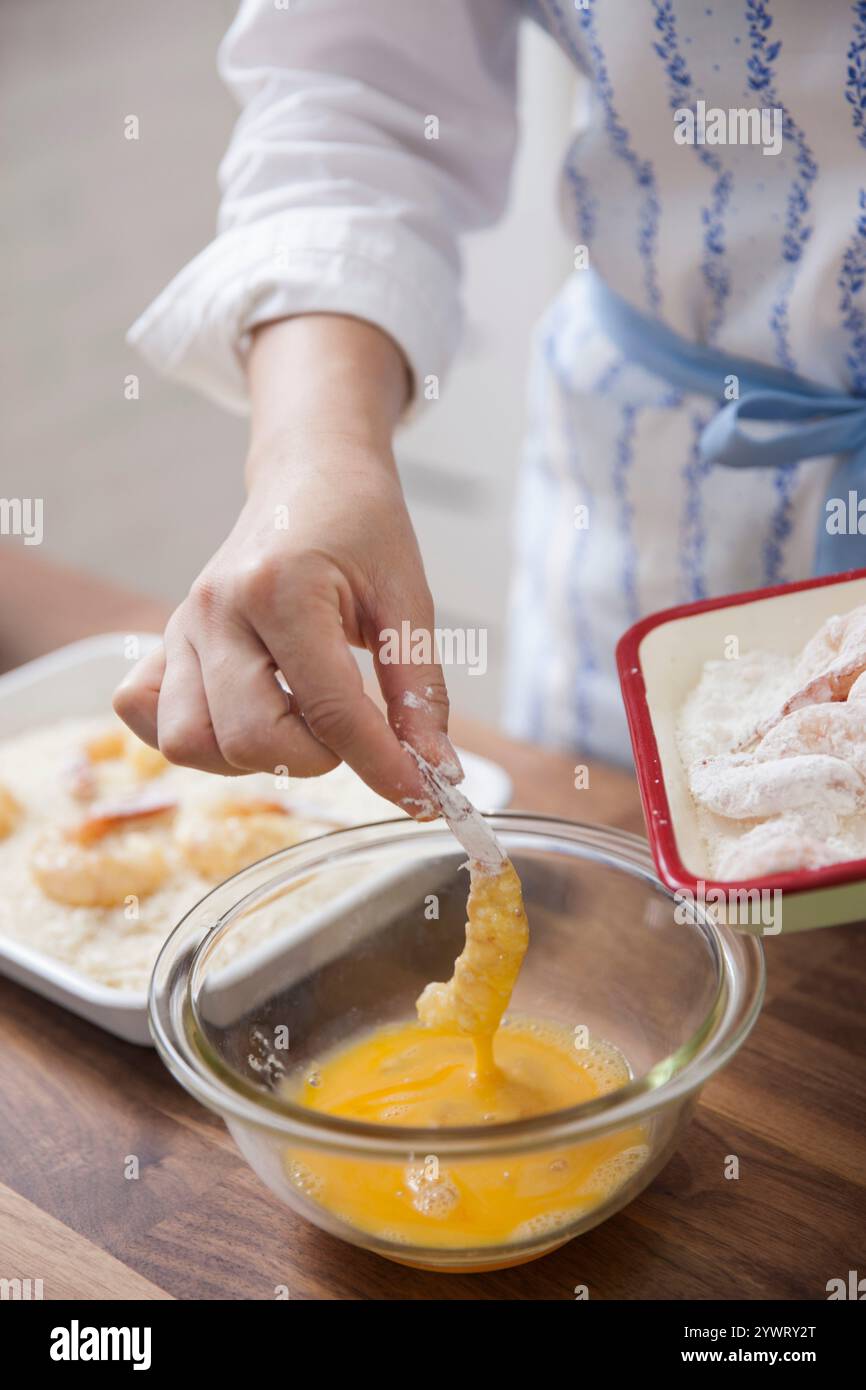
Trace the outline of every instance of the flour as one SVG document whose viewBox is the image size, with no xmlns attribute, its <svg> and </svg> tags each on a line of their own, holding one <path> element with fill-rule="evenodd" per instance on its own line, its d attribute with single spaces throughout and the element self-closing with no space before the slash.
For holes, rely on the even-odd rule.
<svg viewBox="0 0 866 1390">
<path fill-rule="evenodd" d="M 839 667 L 843 633 L 855 631 L 866 609 L 830 619 L 801 653 L 790 657 L 756 650 L 736 659 L 705 662 L 700 680 L 683 705 L 678 721 L 677 742 L 697 811 L 698 825 L 708 853 L 708 876 L 724 880 L 740 880 L 866 857 L 866 705 L 863 675 L 854 681 L 844 699 L 827 700 L 833 688 L 823 673 Z"/>
</svg>

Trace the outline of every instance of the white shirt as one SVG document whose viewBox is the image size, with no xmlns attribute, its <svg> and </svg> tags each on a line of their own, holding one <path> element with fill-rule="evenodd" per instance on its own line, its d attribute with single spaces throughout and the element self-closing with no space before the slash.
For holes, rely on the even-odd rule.
<svg viewBox="0 0 866 1390">
<path fill-rule="evenodd" d="M 519 4 L 506 0 L 291 0 L 282 9 L 271 0 L 245 0 L 219 51 L 219 72 L 244 108 L 219 173 L 222 195 L 218 237 L 179 274 L 133 326 L 129 338 L 156 367 L 238 411 L 247 404 L 243 362 L 249 330 L 266 321 L 308 311 L 334 311 L 369 320 L 391 335 L 405 352 L 416 381 L 446 372 L 460 334 L 458 235 L 493 221 L 504 207 L 516 133 L 515 94 Z"/>
</svg>

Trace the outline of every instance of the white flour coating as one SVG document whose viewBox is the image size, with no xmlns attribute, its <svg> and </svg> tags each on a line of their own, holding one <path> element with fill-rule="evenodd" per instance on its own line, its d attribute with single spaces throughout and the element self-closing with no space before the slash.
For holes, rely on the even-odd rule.
<svg viewBox="0 0 866 1390">
<path fill-rule="evenodd" d="M 400 798 L 400 803 L 406 810 L 408 814 L 423 821 L 435 819 L 440 814 L 437 807 L 430 798 L 417 798 L 408 796 Z"/>
<path fill-rule="evenodd" d="M 414 758 L 424 779 L 430 786 L 442 815 L 455 837 L 469 856 L 470 866 L 486 872 L 498 872 L 506 861 L 506 856 L 489 825 L 464 794 L 448 780 L 445 774 L 453 775 L 459 771 L 455 765 L 450 763 L 435 767 L 422 757 L 411 745 L 404 741 L 402 745 Z"/>
<path fill-rule="evenodd" d="M 215 883 L 194 873 L 180 856 L 171 826 L 146 831 L 163 845 L 172 869 L 164 886 L 140 901 L 138 919 L 128 920 L 122 908 L 72 908 L 47 898 L 33 880 L 29 865 L 34 842 L 48 830 L 80 819 L 84 809 L 71 795 L 69 768 L 86 741 L 110 728 L 110 719 L 68 719 L 0 742 L 0 785 L 9 789 L 24 812 L 13 833 L 0 841 L 0 933 L 56 958 L 93 979 L 116 988 L 145 989 L 159 948 L 176 923 Z M 148 792 L 180 803 L 175 828 L 224 798 L 283 800 L 312 824 L 317 810 L 323 819 L 315 829 L 393 818 L 394 806 L 368 789 L 347 766 L 343 765 L 319 779 L 277 779 L 264 773 L 242 778 L 225 778 L 174 766 L 145 784 Z M 294 911 L 317 906 L 315 882 L 291 897 Z M 263 917 L 255 924 L 256 934 L 266 933 L 268 926 Z M 332 896 L 333 880 L 325 895 Z"/>
<path fill-rule="evenodd" d="M 405 690 L 402 697 L 402 702 L 405 707 L 413 709 L 420 709 L 429 712 L 431 708 L 430 701 L 410 690 Z"/>
<path fill-rule="evenodd" d="M 862 661 L 864 672 L 851 685 L 847 700 L 828 701 L 831 685 L 823 676 L 838 659 L 838 632 L 861 627 L 865 609 L 829 620 L 797 657 L 757 651 L 736 659 L 705 662 L 699 683 L 686 699 L 678 719 L 677 740 L 708 856 L 708 876 L 723 880 L 739 880 L 866 857 L 866 653 Z M 806 705 L 793 698 L 808 689 L 811 697 Z M 752 737 L 758 729 L 768 729 L 760 738 Z M 792 701 L 792 713 L 780 713 Z"/>
</svg>

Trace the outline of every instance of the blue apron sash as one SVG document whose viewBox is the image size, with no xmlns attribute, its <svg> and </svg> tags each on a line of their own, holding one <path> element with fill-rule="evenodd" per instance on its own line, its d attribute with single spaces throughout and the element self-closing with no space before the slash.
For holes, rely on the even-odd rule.
<svg viewBox="0 0 866 1390">
<path fill-rule="evenodd" d="M 680 390 L 704 395 L 719 401 L 719 408 L 700 436 L 700 457 L 705 461 L 731 467 L 790 467 L 804 459 L 843 454 L 832 478 L 828 499 L 841 499 L 846 529 L 836 535 L 826 505 L 818 521 L 816 572 L 823 575 L 866 567 L 866 398 L 827 389 L 791 372 L 688 340 L 626 302 L 593 272 L 589 272 L 591 305 L 605 331 L 626 357 Z M 748 420 L 771 422 L 780 427 L 767 437 L 754 438 L 741 425 Z M 726 378 L 737 378 L 738 399 L 725 400 Z"/>
</svg>

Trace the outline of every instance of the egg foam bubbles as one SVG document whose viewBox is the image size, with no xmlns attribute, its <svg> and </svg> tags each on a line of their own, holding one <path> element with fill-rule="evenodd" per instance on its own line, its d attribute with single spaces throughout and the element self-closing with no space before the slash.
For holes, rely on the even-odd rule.
<svg viewBox="0 0 866 1390">
<path fill-rule="evenodd" d="M 472 1037 L 411 1022 L 384 1027 L 346 1043 L 287 1084 L 292 1100 L 313 1111 L 374 1124 L 430 1128 L 429 1152 L 410 1156 L 403 1163 L 294 1151 L 286 1154 L 285 1168 L 295 1189 L 356 1229 L 399 1245 L 460 1249 L 524 1240 L 556 1231 L 590 1209 L 603 1205 L 646 1161 L 649 1151 L 646 1129 L 636 1125 L 607 1137 L 540 1152 L 453 1161 L 436 1155 L 435 1130 L 457 1126 L 496 1125 L 560 1111 L 600 1097 L 626 1085 L 631 1075 L 626 1059 L 613 1044 L 597 1039 L 579 1050 L 567 1025 L 515 1016 L 504 1021 L 495 1038 L 496 1071 L 479 1075 Z"/>
</svg>

